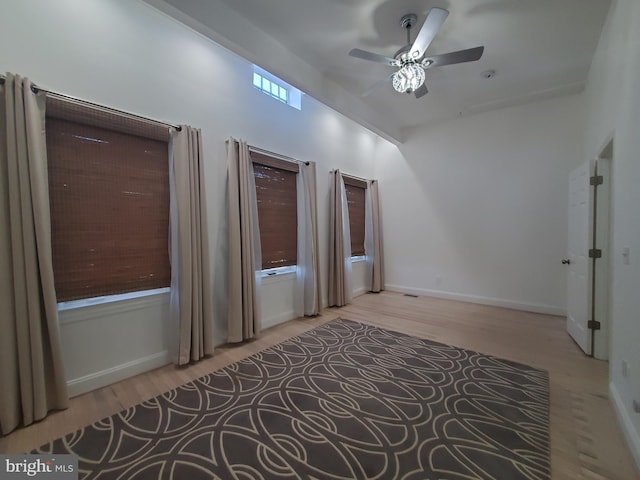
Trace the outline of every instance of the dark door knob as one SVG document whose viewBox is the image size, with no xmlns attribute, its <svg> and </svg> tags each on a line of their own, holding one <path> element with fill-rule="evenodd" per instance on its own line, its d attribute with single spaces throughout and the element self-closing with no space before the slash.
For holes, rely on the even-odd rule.
<svg viewBox="0 0 640 480">
<path fill-rule="evenodd" d="M 569 265 L 571 263 L 570 259 L 563 259 L 562 261 L 562 265 L 563 264 Z"/>
</svg>

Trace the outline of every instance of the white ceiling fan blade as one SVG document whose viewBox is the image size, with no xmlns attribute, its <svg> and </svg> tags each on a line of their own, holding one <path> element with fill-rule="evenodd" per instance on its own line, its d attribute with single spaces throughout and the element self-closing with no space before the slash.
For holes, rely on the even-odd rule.
<svg viewBox="0 0 640 480">
<path fill-rule="evenodd" d="M 399 62 L 394 58 L 388 57 L 364 50 L 360 50 L 359 48 L 354 48 L 348 53 L 353 57 L 360 58 L 364 60 L 369 60 L 373 62 L 384 63 L 390 66 L 395 67 L 399 65 Z"/>
<path fill-rule="evenodd" d="M 360 94 L 361 97 L 365 97 L 368 96 L 376 90 L 382 86 L 390 82 L 393 76 L 393 72 L 392 74 L 370 86 L 367 90 Z"/>
<path fill-rule="evenodd" d="M 453 64 L 476 61 L 482 57 L 484 50 L 484 46 L 481 46 L 473 48 L 442 54 L 425 57 L 421 63 L 424 68 L 429 68 Z"/>
<path fill-rule="evenodd" d="M 415 59 L 420 58 L 425 52 L 435 37 L 437 33 L 446 19 L 449 13 L 447 10 L 435 7 L 430 10 L 424 23 L 410 50 L 410 56 Z"/>
<path fill-rule="evenodd" d="M 416 89 L 414 93 L 416 98 L 420 98 L 428 93 L 428 89 L 427 88 L 426 83 L 424 83 L 417 89 Z"/>
<path fill-rule="evenodd" d="M 399 64 L 398 61 L 392 58 L 366 51 L 357 48 L 353 48 L 349 53 L 349 55 L 354 57 L 379 63 L 383 63 L 392 66 L 396 66 Z"/>
</svg>

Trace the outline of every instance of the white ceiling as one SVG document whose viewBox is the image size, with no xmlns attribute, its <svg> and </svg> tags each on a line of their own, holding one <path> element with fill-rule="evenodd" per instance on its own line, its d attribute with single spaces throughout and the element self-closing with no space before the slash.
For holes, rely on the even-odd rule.
<svg viewBox="0 0 640 480">
<path fill-rule="evenodd" d="M 474 113 L 580 91 L 583 87 L 611 0 L 165 0 L 145 0 L 153 5 L 348 116 L 395 142 L 402 142 L 408 130 L 430 123 Z M 390 57 L 406 43 L 406 33 L 398 23 L 405 13 L 418 14 L 418 30 L 431 6 L 445 8 L 451 13 L 428 50 L 430 55 L 485 45 L 484 56 L 477 62 L 439 67 L 427 70 L 428 94 L 420 99 L 395 92 L 389 82 L 381 84 L 365 97 L 361 94 L 393 72 L 392 67 L 351 57 L 347 53 L 355 47 Z M 486 79 L 480 74 L 487 70 L 496 70 L 494 78 Z"/>
</svg>

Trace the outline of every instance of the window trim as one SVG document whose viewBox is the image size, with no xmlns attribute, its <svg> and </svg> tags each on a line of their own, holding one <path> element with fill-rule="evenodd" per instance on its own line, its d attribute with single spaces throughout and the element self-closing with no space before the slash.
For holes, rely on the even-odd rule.
<svg viewBox="0 0 640 480">
<path fill-rule="evenodd" d="M 170 299 L 170 288 L 166 287 L 162 289 L 133 292 L 140 295 L 132 295 L 131 298 L 105 298 L 105 301 L 92 304 L 69 306 L 67 309 L 58 307 L 59 319 L 60 326 L 79 322 L 94 321 L 100 318 L 105 318 L 112 317 L 119 314 L 129 313 L 135 310 L 144 308 L 168 306 Z M 74 302 L 81 302 L 81 300 L 71 301 Z"/>
<path fill-rule="evenodd" d="M 249 149 L 252 163 L 259 164 L 292 172 L 299 173 L 299 166 L 297 162 L 287 160 L 275 157 L 264 152 L 250 147 Z"/>
<path fill-rule="evenodd" d="M 108 295 L 96 297 L 90 297 L 81 299 L 57 302 L 58 312 L 65 312 L 83 309 L 93 307 L 111 304 L 160 295 L 167 293 L 170 293 L 170 287 L 162 287 L 160 288 L 130 292 L 120 294 Z"/>
<path fill-rule="evenodd" d="M 295 274 L 297 269 L 297 264 L 295 265 L 291 265 L 287 266 L 277 267 L 266 269 L 261 270 L 261 274 L 262 278 L 272 278 L 276 276 L 281 276 L 286 275 Z"/>
<path fill-rule="evenodd" d="M 365 191 L 368 187 L 368 183 L 366 180 L 343 174 L 342 176 L 344 181 L 345 185 L 349 185 L 365 189 Z"/>
</svg>

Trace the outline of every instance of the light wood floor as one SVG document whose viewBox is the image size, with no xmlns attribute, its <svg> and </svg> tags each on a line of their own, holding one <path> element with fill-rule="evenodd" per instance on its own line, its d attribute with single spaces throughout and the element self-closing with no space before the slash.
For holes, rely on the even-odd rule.
<svg viewBox="0 0 640 480">
<path fill-rule="evenodd" d="M 553 479 L 626 480 L 640 479 L 608 399 L 608 364 L 585 356 L 566 334 L 564 318 L 426 297 L 413 298 L 390 292 L 367 294 L 354 299 L 352 305 L 339 309 L 327 309 L 319 317 L 288 322 L 264 331 L 258 339 L 239 347 L 220 347 L 212 357 L 193 365 L 179 368 L 168 366 L 106 387 L 72 399 L 70 408 L 53 414 L 36 424 L 0 438 L 0 452 L 19 453 L 28 451 L 44 443 L 201 376 L 337 317 L 347 318 L 528 364 L 549 371 L 551 388 L 551 458 Z"/>
</svg>

